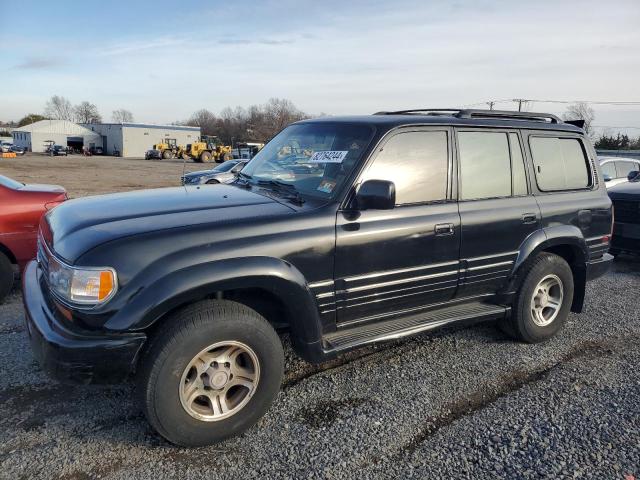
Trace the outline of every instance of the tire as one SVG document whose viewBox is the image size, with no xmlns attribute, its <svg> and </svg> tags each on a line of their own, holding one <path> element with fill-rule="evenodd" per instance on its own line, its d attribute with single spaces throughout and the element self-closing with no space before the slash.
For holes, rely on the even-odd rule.
<svg viewBox="0 0 640 480">
<path fill-rule="evenodd" d="M 211 161 L 211 153 L 207 151 L 205 151 L 201 153 L 199 157 L 200 162 L 205 163 L 207 163 Z"/>
<path fill-rule="evenodd" d="M 563 326 L 566 321 L 572 304 L 574 289 L 573 275 L 570 267 L 564 259 L 556 255 L 548 253 L 540 253 L 525 269 L 512 309 L 511 317 L 505 320 L 501 324 L 502 329 L 511 336 L 519 340 L 529 343 L 536 343 L 544 341 L 555 335 Z M 544 304 L 553 305 L 545 300 L 553 302 L 560 298 L 554 314 L 554 308 L 550 306 L 542 308 Z M 550 285 L 546 296 L 540 292 Z M 539 300 L 534 300 L 535 295 Z"/>
<path fill-rule="evenodd" d="M 227 152 L 221 157 L 223 157 L 223 161 L 228 161 L 233 159 L 233 158 L 232 154 Z"/>
<path fill-rule="evenodd" d="M 166 150 L 165 149 L 162 153 L 162 158 L 164 159 L 168 159 L 172 158 L 172 155 L 170 151 Z"/>
<path fill-rule="evenodd" d="M 14 279 L 13 265 L 6 255 L 0 252 L 0 301 L 1 303 L 8 294 L 9 294 L 13 287 Z"/>
<path fill-rule="evenodd" d="M 254 310 L 236 302 L 206 300 L 188 306 L 178 311 L 167 320 L 166 328 L 153 337 L 142 359 L 138 375 L 138 391 L 141 396 L 144 413 L 152 426 L 165 438 L 176 445 L 191 447 L 210 445 L 239 434 L 255 424 L 266 412 L 279 391 L 283 373 L 284 356 L 281 341 L 272 326 Z M 208 355 L 209 359 L 216 357 L 206 349 L 222 343 L 244 351 L 240 355 L 230 354 L 233 364 L 229 371 L 234 373 L 234 366 L 247 373 L 252 370 L 246 365 L 258 365 L 253 370 L 255 383 L 253 392 L 246 387 L 231 387 L 225 395 L 233 393 L 227 407 L 247 392 L 240 402 L 220 418 L 198 419 L 196 415 L 217 415 L 212 404 L 204 395 L 191 395 L 191 413 L 183 403 L 190 394 L 180 392 L 194 386 L 200 391 L 213 395 L 227 391 L 225 378 L 234 379 L 233 373 L 223 377 L 224 389 L 219 383 L 217 388 L 205 384 L 220 380 L 218 368 L 228 368 L 231 364 L 209 360 L 210 364 L 203 373 L 196 371 L 195 364 L 205 368 L 201 362 L 195 362 L 193 368 L 187 369 L 200 355 Z M 240 375 L 235 375 L 236 381 L 248 383 Z M 243 358 L 243 367 L 236 363 Z M 206 376 L 211 369 L 215 375 Z"/>
<path fill-rule="evenodd" d="M 210 180 L 205 183 L 207 184 L 211 184 L 209 185 L 218 184 L 221 183 L 217 180 Z"/>
</svg>

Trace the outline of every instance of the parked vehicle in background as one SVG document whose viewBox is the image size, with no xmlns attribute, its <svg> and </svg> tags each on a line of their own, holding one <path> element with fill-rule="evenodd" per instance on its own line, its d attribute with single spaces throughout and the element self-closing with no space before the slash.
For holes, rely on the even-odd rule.
<svg viewBox="0 0 640 480">
<path fill-rule="evenodd" d="M 184 175 L 181 179 L 183 185 L 216 184 L 229 183 L 235 180 L 238 174 L 244 167 L 247 163 L 247 161 L 235 160 L 230 160 L 220 164 L 210 170 L 191 172 Z"/>
<path fill-rule="evenodd" d="M 68 150 L 66 146 L 58 145 L 53 145 L 51 149 L 51 150 L 50 154 L 54 156 L 68 156 Z"/>
<path fill-rule="evenodd" d="M 615 256 L 622 252 L 640 254 L 640 169 L 630 172 L 628 176 L 629 182 L 619 184 L 609 189 L 608 193 L 613 203 L 615 216 L 615 220 L 610 253 Z"/>
<path fill-rule="evenodd" d="M 14 267 L 22 270 L 28 261 L 36 257 L 36 244 L 38 227 L 42 214 L 67 199 L 66 191 L 62 187 L 50 185 L 26 185 L 4 176 L 0 175 L 0 238 L 0 302 L 9 292 L 13 284 L 14 276 Z"/>
<path fill-rule="evenodd" d="M 23 155 L 26 153 L 26 149 L 23 147 L 15 145 L 12 145 L 10 151 L 17 154 L 18 155 Z"/>
<path fill-rule="evenodd" d="M 200 163 L 207 163 L 213 161 L 221 163 L 232 159 L 231 146 L 222 144 L 224 143 L 216 136 L 202 135 L 200 141 L 189 144 L 187 144 L 184 153 L 195 162 Z"/>
<path fill-rule="evenodd" d="M 563 326 L 570 311 L 582 311 L 587 281 L 606 273 L 613 259 L 608 252 L 612 225 L 612 210 L 593 148 L 583 130 L 549 114 L 475 110 L 414 110 L 363 116 L 305 120 L 286 127 L 247 164 L 233 183 L 209 188 L 189 186 L 89 197 L 68 202 L 53 210 L 41 223 L 38 262 L 31 262 L 23 275 L 25 310 L 34 353 L 45 370 L 68 381 L 120 381 L 135 372 L 143 408 L 151 425 L 170 442 L 185 446 L 208 445 L 238 434 L 257 422 L 276 397 L 283 379 L 284 349 L 277 333 L 287 331 L 294 351 L 309 362 L 321 363 L 356 348 L 453 324 L 495 320 L 516 340 L 539 343 L 555 335 Z"/>
<path fill-rule="evenodd" d="M 11 149 L 13 145 L 11 142 L 7 142 L 5 141 L 0 143 L 0 149 L 1 153 L 7 153 L 11 152 Z"/>
<path fill-rule="evenodd" d="M 153 159 L 162 159 L 162 151 L 157 149 L 150 149 L 145 152 L 145 158 L 146 160 Z"/>
<path fill-rule="evenodd" d="M 601 167 L 606 186 L 608 188 L 618 184 L 627 182 L 630 173 L 634 171 L 640 171 L 640 160 L 634 158 L 616 157 L 599 157 Z"/>
<path fill-rule="evenodd" d="M 97 146 L 93 146 L 95 147 L 90 147 L 90 151 L 92 155 L 103 155 L 103 147 Z"/>
</svg>

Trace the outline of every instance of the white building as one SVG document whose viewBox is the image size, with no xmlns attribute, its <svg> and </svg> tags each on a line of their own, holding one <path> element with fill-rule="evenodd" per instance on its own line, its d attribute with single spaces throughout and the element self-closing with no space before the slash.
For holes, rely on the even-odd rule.
<svg viewBox="0 0 640 480">
<path fill-rule="evenodd" d="M 52 142 L 57 145 L 68 146 L 80 151 L 83 147 L 102 146 L 102 138 L 96 133 L 75 123 L 64 120 L 42 120 L 37 122 L 21 127 L 12 130 L 13 143 L 34 152 L 44 152 L 47 146 Z"/>
<path fill-rule="evenodd" d="M 160 125 L 136 123 L 105 123 L 103 124 L 82 124 L 87 128 L 101 136 L 102 140 L 100 144 L 104 149 L 104 154 L 113 155 L 116 150 L 122 157 L 144 157 L 146 151 L 152 149 L 155 144 L 163 142 L 169 139 L 175 139 L 177 145 L 184 146 L 200 140 L 200 127 L 165 125 Z"/>
</svg>

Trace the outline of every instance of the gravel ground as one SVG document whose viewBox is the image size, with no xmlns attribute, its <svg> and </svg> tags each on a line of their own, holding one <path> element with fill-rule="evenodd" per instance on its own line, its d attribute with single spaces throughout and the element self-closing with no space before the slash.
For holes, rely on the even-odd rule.
<svg viewBox="0 0 640 480">
<path fill-rule="evenodd" d="M 154 188 L 179 185 L 183 169 L 188 172 L 213 168 L 217 164 L 213 163 L 204 164 L 176 159 L 164 160 L 150 160 L 100 156 L 85 157 L 81 155 L 71 155 L 67 157 L 50 157 L 44 154 L 28 153 L 23 156 L 12 158 L 0 159 L 0 174 L 27 183 L 59 184 L 65 187 L 71 198 L 145 188 Z"/>
<path fill-rule="evenodd" d="M 622 479 L 640 475 L 640 320 L 636 296 L 640 288 L 640 258 L 620 257 L 611 273 L 590 284 L 584 314 L 571 316 L 565 329 L 553 340 L 536 346 L 512 342 L 490 324 L 464 329 L 452 329 L 358 351 L 318 368 L 296 359 L 288 346 L 284 386 L 269 414 L 242 436 L 214 447 L 190 450 L 173 447 L 153 433 L 134 402 L 131 385 L 109 387 L 60 385 L 44 376 L 31 358 L 18 291 L 0 309 L 0 478 L 129 478 L 300 478 L 573 478 Z"/>
</svg>

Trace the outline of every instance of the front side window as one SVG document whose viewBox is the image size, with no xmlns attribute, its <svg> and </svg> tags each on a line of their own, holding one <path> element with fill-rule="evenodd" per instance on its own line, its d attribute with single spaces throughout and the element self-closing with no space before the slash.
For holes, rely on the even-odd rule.
<svg viewBox="0 0 640 480">
<path fill-rule="evenodd" d="M 605 182 L 612 179 L 617 178 L 617 174 L 614 162 L 609 162 L 601 165 L 602 173 L 605 178 Z"/>
<path fill-rule="evenodd" d="M 465 200 L 502 197 L 512 196 L 512 181 L 510 151 L 507 133 L 495 132 L 487 132 L 463 131 L 458 133 L 458 144 L 461 178 L 461 186 L 460 199 Z"/>
<path fill-rule="evenodd" d="M 447 131 L 414 131 L 396 134 L 387 141 L 378 153 L 373 162 L 363 175 L 362 180 L 374 179 L 391 181 L 395 184 L 397 205 L 412 204 L 445 200 L 447 195 L 448 163 L 448 144 Z"/>
<path fill-rule="evenodd" d="M 543 191 L 556 191 L 588 188 L 591 183 L 589 169 L 586 156 L 580 141 L 575 138 L 551 137 L 530 137 L 530 145 L 535 171 L 536 178 L 539 188 Z"/>
<path fill-rule="evenodd" d="M 362 124 L 319 122 L 307 122 L 291 125 L 282 131 L 260 150 L 241 172 L 242 178 L 251 183 L 265 186 L 270 183 L 287 184 L 288 188 L 294 188 L 300 195 L 328 199 L 333 198 L 341 189 L 355 166 L 359 163 L 367 149 L 374 134 L 373 126 Z"/>
</svg>

